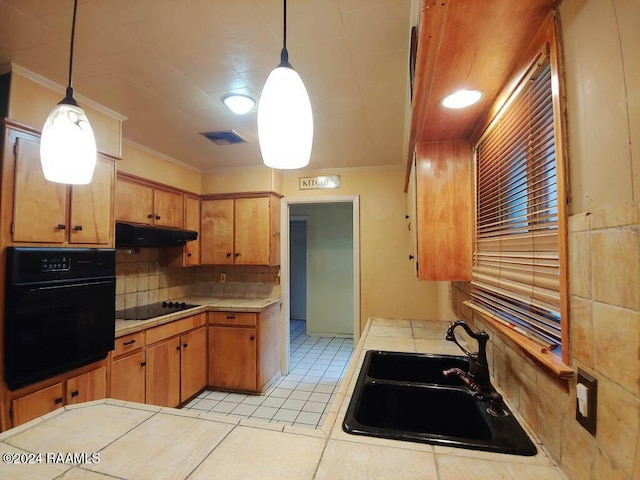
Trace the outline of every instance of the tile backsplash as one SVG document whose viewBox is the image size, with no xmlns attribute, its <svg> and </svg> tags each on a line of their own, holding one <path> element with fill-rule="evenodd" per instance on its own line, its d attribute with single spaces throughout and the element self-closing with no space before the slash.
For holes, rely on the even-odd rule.
<svg viewBox="0 0 640 480">
<path fill-rule="evenodd" d="M 231 298 L 255 298 L 280 297 L 279 273 L 281 267 L 247 266 L 204 266 L 183 268 L 164 265 L 161 259 L 161 248 L 141 248 L 138 253 L 126 253 L 119 250 L 116 255 L 116 310 L 194 295 Z M 225 277 L 225 281 L 221 283 L 221 274 Z"/>
<path fill-rule="evenodd" d="M 640 203 L 636 202 L 571 216 L 568 225 L 570 319 L 570 366 L 574 369 L 581 368 L 598 379 L 597 432 L 593 437 L 575 421 L 575 378 L 568 382 L 559 382 L 535 365 L 512 344 L 502 340 L 492 327 L 462 304 L 468 293 L 468 282 L 453 282 L 453 303 L 457 314 L 490 333 L 491 339 L 488 351 L 494 380 L 542 441 L 547 450 L 572 480 L 618 479 L 623 480 L 640 479 Z"/>
</svg>

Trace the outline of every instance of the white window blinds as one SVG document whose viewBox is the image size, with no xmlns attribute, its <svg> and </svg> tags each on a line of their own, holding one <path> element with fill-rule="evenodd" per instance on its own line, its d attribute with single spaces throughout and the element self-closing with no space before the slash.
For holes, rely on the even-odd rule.
<svg viewBox="0 0 640 480">
<path fill-rule="evenodd" d="M 553 103 L 552 99 L 551 70 L 548 56 L 542 56 L 476 146 L 476 239 L 471 288 L 471 305 L 550 349 L 561 344 L 559 279 L 560 271 L 558 232 L 558 207 Z"/>
</svg>

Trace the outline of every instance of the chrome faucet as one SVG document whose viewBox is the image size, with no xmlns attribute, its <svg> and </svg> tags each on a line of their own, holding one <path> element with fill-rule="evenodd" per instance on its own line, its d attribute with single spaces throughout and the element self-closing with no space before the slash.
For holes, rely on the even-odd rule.
<svg viewBox="0 0 640 480">
<path fill-rule="evenodd" d="M 448 341 L 452 341 L 466 354 L 469 359 L 469 371 L 465 372 L 459 368 L 453 368 L 442 371 L 445 378 L 455 374 L 466 384 L 473 393 L 474 397 L 480 400 L 490 400 L 492 405 L 489 410 L 491 415 L 501 416 L 506 414 L 502 406 L 503 402 L 502 396 L 493 388 L 490 382 L 489 368 L 486 353 L 486 346 L 489 339 L 488 334 L 484 331 L 473 332 L 469 326 L 462 320 L 451 323 L 447 331 L 445 339 Z M 458 341 L 455 336 L 454 331 L 458 326 L 462 326 L 467 333 L 478 342 L 478 351 L 472 353 L 465 349 Z"/>
</svg>

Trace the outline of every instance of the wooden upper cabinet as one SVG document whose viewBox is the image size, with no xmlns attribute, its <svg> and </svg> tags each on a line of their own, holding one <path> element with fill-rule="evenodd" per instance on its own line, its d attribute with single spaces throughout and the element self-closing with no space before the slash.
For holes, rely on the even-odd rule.
<svg viewBox="0 0 640 480">
<path fill-rule="evenodd" d="M 471 279 L 472 249 L 473 198 L 472 187 L 472 151 L 469 141 L 449 141 L 447 142 L 419 143 L 416 147 L 417 236 L 418 277 L 422 280 L 466 281 Z"/>
<path fill-rule="evenodd" d="M 118 178 L 116 182 L 115 195 L 115 219 L 119 220 L 138 223 L 153 224 L 153 189 L 148 186 Z"/>
<path fill-rule="evenodd" d="M 280 238 L 279 234 L 280 224 L 280 202 L 278 197 L 274 195 L 267 196 L 214 199 L 206 199 L 202 203 L 201 238 L 201 263 L 223 265 L 227 264 L 244 265 L 280 265 Z"/>
<path fill-rule="evenodd" d="M 15 146 L 15 178 L 12 238 L 13 242 L 31 242 L 64 243 L 67 237 L 66 232 L 67 224 L 66 217 L 68 197 L 68 185 L 50 182 L 45 179 L 40 161 L 40 141 L 23 138 L 17 138 Z"/>
<path fill-rule="evenodd" d="M 74 185 L 71 189 L 70 243 L 99 244 L 109 244 L 112 240 L 112 220 L 113 192 L 115 176 L 115 163 L 99 156 L 91 183 L 87 185 Z"/>
<path fill-rule="evenodd" d="M 200 249 L 201 263 L 218 265 L 233 264 L 234 260 L 233 254 L 234 250 L 234 199 L 212 199 L 202 201 L 201 220 L 201 236 Z"/>
<path fill-rule="evenodd" d="M 17 135 L 14 144 L 14 181 L 12 186 L 3 181 L 3 188 L 13 189 L 13 210 L 10 241 L 16 243 L 80 244 L 105 245 L 113 245 L 113 231 L 112 218 L 115 165 L 114 161 L 106 157 L 99 155 L 91 183 L 87 185 L 75 185 L 71 186 L 46 180 L 42 171 L 39 152 L 40 146 L 38 137 L 34 135 Z"/>
<path fill-rule="evenodd" d="M 193 241 L 187 242 L 184 248 L 184 265 L 189 266 L 200 265 L 200 221 L 201 217 L 200 208 L 200 201 L 198 198 L 190 197 L 185 197 L 184 214 L 184 228 L 190 230 L 198 232 L 198 238 Z"/>
<path fill-rule="evenodd" d="M 153 211 L 154 215 L 154 224 L 158 225 L 181 228 L 184 228 L 184 195 L 179 193 L 154 189 L 154 207 Z"/>
<path fill-rule="evenodd" d="M 180 193 L 157 189 L 147 185 L 126 179 L 118 178 L 116 182 L 116 189 L 115 216 L 116 220 L 138 223 L 183 228 L 184 224 L 184 195 Z"/>
</svg>

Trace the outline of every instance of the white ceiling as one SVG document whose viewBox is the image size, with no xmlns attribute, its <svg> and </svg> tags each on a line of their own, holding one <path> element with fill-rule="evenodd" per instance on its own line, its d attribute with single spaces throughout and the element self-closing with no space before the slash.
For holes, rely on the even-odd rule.
<svg viewBox="0 0 640 480">
<path fill-rule="evenodd" d="M 75 92 L 128 117 L 123 126 L 124 138 L 207 172 L 217 168 L 262 165 L 257 139 L 256 109 L 242 117 L 229 112 L 220 100 L 225 93 L 240 92 L 258 99 L 267 75 L 279 62 L 282 43 L 282 0 L 80 0 L 77 18 L 73 84 Z M 405 128 L 411 0 L 288 0 L 287 41 L 290 62 L 300 74 L 307 87 L 313 108 L 315 133 L 310 168 L 337 168 L 404 164 Z M 73 0 L 0 0 L 0 65 L 13 62 L 59 84 L 66 85 Z M 219 146 L 202 137 L 198 132 L 233 129 L 250 142 L 242 145 Z"/>
</svg>

